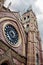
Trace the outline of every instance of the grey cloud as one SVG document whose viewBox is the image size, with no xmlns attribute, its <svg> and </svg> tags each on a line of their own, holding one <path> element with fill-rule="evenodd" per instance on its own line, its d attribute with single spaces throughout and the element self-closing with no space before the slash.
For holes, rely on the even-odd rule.
<svg viewBox="0 0 43 65">
<path fill-rule="evenodd" d="M 43 42 L 43 19 L 40 19 L 38 22 L 38 26 L 40 33 L 41 38 L 42 40 L 42 44 Z"/>
<path fill-rule="evenodd" d="M 20 4 L 15 4 L 12 2 L 14 4 L 11 4 L 10 9 L 15 10 L 20 10 L 21 11 L 28 8 L 29 6 L 34 4 L 35 0 L 22 0 L 18 3 Z M 17 0 L 17 1 L 18 1 L 19 0 Z"/>
</svg>

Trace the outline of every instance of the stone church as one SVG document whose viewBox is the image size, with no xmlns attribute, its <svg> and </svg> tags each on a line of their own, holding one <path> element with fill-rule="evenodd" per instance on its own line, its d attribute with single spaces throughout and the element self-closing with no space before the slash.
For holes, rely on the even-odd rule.
<svg viewBox="0 0 43 65">
<path fill-rule="evenodd" d="M 43 65 L 42 62 L 42 54 L 41 50 L 42 50 L 41 44 L 41 40 L 40 35 L 38 28 L 37 19 L 33 11 L 31 10 L 33 9 L 27 10 L 27 12 L 25 12 L 20 18 L 20 14 L 17 12 L 13 12 L 9 10 L 9 9 L 4 7 L 3 4 L 4 4 L 4 0 L 0 0 L 0 65 Z"/>
</svg>

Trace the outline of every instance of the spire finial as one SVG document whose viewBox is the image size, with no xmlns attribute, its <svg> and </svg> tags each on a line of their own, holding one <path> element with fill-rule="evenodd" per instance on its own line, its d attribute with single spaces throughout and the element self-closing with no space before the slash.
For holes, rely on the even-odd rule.
<svg viewBox="0 0 43 65">
<path fill-rule="evenodd" d="M 10 2 L 7 8 L 9 9 L 10 5 L 11 7 L 11 2 Z"/>
<path fill-rule="evenodd" d="M 30 5 L 27 10 L 28 11 L 32 10 L 32 5 Z"/>
</svg>

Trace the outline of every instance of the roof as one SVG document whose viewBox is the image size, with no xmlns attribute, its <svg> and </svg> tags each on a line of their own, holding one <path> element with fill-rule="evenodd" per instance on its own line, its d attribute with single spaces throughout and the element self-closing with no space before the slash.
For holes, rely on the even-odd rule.
<svg viewBox="0 0 43 65">
<path fill-rule="evenodd" d="M 24 12 L 22 16 L 30 12 L 32 12 L 35 17 L 35 14 L 31 8 L 30 10 L 28 10 L 25 12 Z"/>
<path fill-rule="evenodd" d="M 27 11 L 23 13 L 23 15 L 30 12 L 31 11 L 33 10 L 27 10 Z"/>
</svg>

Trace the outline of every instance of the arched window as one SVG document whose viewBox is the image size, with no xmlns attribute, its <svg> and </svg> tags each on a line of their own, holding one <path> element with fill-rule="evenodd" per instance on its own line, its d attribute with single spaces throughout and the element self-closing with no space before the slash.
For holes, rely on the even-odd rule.
<svg viewBox="0 0 43 65">
<path fill-rule="evenodd" d="M 39 57 L 37 53 L 36 56 L 36 65 L 39 65 Z"/>
</svg>

